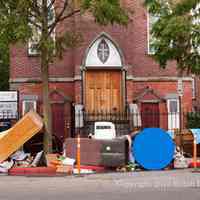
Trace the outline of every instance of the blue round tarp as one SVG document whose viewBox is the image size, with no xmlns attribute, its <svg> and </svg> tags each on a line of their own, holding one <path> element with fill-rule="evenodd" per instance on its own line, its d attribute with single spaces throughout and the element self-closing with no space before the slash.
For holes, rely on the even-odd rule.
<svg viewBox="0 0 200 200">
<path fill-rule="evenodd" d="M 146 128 L 136 136 L 133 142 L 132 151 L 136 161 L 139 164 L 144 168 L 148 170 L 159 170 L 164 168 L 168 166 L 171 162 L 173 158 L 175 147 L 175 145 L 173 141 L 169 135 L 163 130 L 159 128 Z"/>
</svg>

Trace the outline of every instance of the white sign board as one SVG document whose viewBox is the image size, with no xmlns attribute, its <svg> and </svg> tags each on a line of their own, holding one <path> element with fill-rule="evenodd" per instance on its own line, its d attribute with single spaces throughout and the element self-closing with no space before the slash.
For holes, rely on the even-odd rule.
<svg viewBox="0 0 200 200">
<path fill-rule="evenodd" d="M 18 92 L 16 91 L 5 91 L 7 92 L 2 91 L 1 93 L 0 91 L 0 119 L 16 119 L 18 116 Z"/>
<path fill-rule="evenodd" d="M 182 97 L 183 95 L 183 82 L 182 78 L 179 78 L 178 81 L 177 87 L 177 91 L 178 95 Z"/>
</svg>

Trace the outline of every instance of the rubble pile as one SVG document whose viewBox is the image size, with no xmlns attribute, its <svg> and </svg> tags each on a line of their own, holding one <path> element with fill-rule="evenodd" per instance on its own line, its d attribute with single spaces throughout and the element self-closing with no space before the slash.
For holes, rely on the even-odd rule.
<svg viewBox="0 0 200 200">
<path fill-rule="evenodd" d="M 65 148 L 63 145 L 63 154 L 50 154 L 44 155 L 43 151 L 38 152 L 35 156 L 30 153 L 26 153 L 22 150 L 22 146 L 41 130 L 43 126 L 43 122 L 40 116 L 32 111 L 30 111 L 10 129 L 6 131 L 0 132 L 0 173 L 7 173 L 13 175 L 27 175 L 29 172 L 35 175 L 40 174 L 63 174 L 67 175 L 76 174 L 89 174 L 99 172 L 104 172 L 110 170 L 115 170 L 119 172 L 129 172 L 141 170 L 152 170 L 169 169 L 173 168 L 177 169 L 200 166 L 200 162 L 197 158 L 197 144 L 200 144 L 200 129 L 192 129 L 190 130 L 193 135 L 193 143 L 194 151 L 193 155 L 186 156 L 181 145 L 179 149 L 177 142 L 172 139 L 164 130 L 156 128 L 151 128 L 145 129 L 141 132 L 134 132 L 126 137 L 119 140 L 117 138 L 108 140 L 96 139 L 81 139 L 82 143 L 77 144 L 77 139 L 75 138 L 68 139 L 68 144 L 65 140 Z M 79 154 L 77 149 L 78 145 L 81 150 Z M 94 150 L 92 153 L 90 149 Z M 75 158 L 77 158 L 77 164 L 75 159 Z"/>
<path fill-rule="evenodd" d="M 188 168 L 191 162 L 192 162 L 192 158 L 187 158 L 184 156 L 184 152 L 180 150 L 180 147 L 176 147 L 175 153 L 174 156 L 174 168 L 177 169 L 181 169 Z"/>
<path fill-rule="evenodd" d="M 58 154 L 47 154 L 46 156 L 47 166 L 52 167 L 56 169 L 56 173 L 62 173 L 71 174 L 73 173 L 74 163 L 75 165 L 75 160 L 70 158 L 65 157 Z"/>
<path fill-rule="evenodd" d="M 9 157 L 8 158 L 8 159 L 0 163 L 0 172 L 3 173 L 8 173 L 10 169 L 15 168 L 24 168 L 33 167 L 37 167 L 41 159 L 43 152 L 39 152 L 35 157 L 33 155 L 32 157 L 30 153 L 25 153 L 24 151 L 20 150 L 17 151 Z"/>
<path fill-rule="evenodd" d="M 26 171 L 30 168 L 33 172 L 33 169 L 37 169 L 45 168 L 49 169 L 51 168 L 54 172 L 55 174 L 60 173 L 70 175 L 77 172 L 76 171 L 75 160 L 70 158 L 68 158 L 58 154 L 48 154 L 44 157 L 43 151 L 39 152 L 34 156 L 33 156 L 29 153 L 25 153 L 24 151 L 20 150 L 18 151 L 17 151 L 13 154 L 6 160 L 0 163 L 0 173 L 6 173 L 11 174 L 18 169 L 20 171 L 22 168 L 25 172 Z"/>
</svg>

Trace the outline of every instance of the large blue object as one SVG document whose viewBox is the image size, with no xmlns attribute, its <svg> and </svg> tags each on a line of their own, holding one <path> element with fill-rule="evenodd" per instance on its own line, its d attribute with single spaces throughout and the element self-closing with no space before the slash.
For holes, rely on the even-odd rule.
<svg viewBox="0 0 200 200">
<path fill-rule="evenodd" d="M 133 142 L 132 151 L 136 161 L 139 164 L 144 168 L 148 170 L 160 170 L 168 166 L 171 162 L 172 161 L 175 149 L 175 145 L 173 141 L 169 135 L 163 130 L 159 128 L 146 128 L 136 136 Z"/>
</svg>

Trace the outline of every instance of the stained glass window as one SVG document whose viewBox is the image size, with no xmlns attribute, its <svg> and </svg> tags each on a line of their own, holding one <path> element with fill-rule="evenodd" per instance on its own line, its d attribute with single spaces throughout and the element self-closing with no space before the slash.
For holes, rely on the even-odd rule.
<svg viewBox="0 0 200 200">
<path fill-rule="evenodd" d="M 108 45 L 106 41 L 104 40 L 106 39 L 102 39 L 99 44 L 97 49 L 97 53 L 98 57 L 101 61 L 103 63 L 105 63 L 108 59 L 110 54 L 110 50 Z"/>
</svg>

